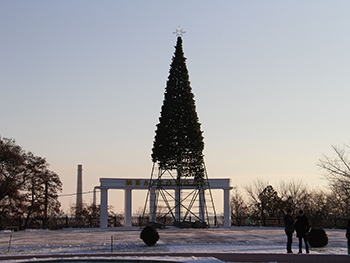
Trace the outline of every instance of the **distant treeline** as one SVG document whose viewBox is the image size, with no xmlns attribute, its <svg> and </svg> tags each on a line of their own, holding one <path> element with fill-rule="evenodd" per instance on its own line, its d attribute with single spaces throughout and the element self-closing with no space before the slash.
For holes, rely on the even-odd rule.
<svg viewBox="0 0 350 263">
<path fill-rule="evenodd" d="M 302 208 L 310 221 L 312 227 L 329 227 L 344 228 L 346 219 L 350 218 L 350 164 L 347 154 L 350 148 L 347 144 L 343 148 L 333 147 L 336 157 L 329 157 L 325 156 L 319 160 L 318 166 L 322 169 L 324 178 L 329 182 L 328 189 L 310 188 L 301 181 L 296 182 L 292 180 L 288 182 L 282 181 L 276 186 L 272 186 L 270 183 L 258 180 L 241 188 L 235 187 L 231 192 L 230 206 L 231 210 L 231 224 L 237 226 L 282 226 L 282 219 L 287 209 L 291 209 L 296 213 Z M 36 156 L 30 152 L 26 152 L 11 139 L 0 137 L 0 230 L 7 229 L 47 228 L 57 229 L 68 227 L 99 227 L 100 207 L 92 204 L 85 204 L 78 209 L 71 205 L 71 216 L 65 215 L 61 209 L 61 205 L 57 198 L 62 189 L 62 183 L 58 175 L 49 169 L 49 165 L 44 158 Z M 112 207 L 108 207 L 109 218 L 108 226 L 124 226 L 124 215 L 114 213 Z M 136 226 L 140 225 L 142 212 L 138 211 L 133 219 L 132 224 Z M 172 218 L 165 218 L 164 225 L 173 225 Z M 219 225 L 223 225 L 223 216 L 219 216 L 212 221 L 218 221 Z"/>
<path fill-rule="evenodd" d="M 346 221 L 350 216 L 350 211 L 349 196 L 338 189 L 337 191 L 332 188 L 328 190 L 316 189 L 311 189 L 300 181 L 280 182 L 276 189 L 270 184 L 261 180 L 257 180 L 251 184 L 244 187 L 243 191 L 236 188 L 233 189 L 231 195 L 231 218 L 232 224 L 237 226 L 248 225 L 274 226 L 284 224 L 281 220 L 285 214 L 287 209 L 292 209 L 295 215 L 302 209 L 305 213 L 313 227 L 344 227 Z"/>
</svg>

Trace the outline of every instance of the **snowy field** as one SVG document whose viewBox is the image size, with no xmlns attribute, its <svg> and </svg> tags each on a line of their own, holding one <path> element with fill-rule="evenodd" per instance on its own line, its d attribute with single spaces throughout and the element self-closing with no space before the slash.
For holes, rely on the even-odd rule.
<svg viewBox="0 0 350 263">
<path fill-rule="evenodd" d="M 171 261 L 175 259 L 182 262 L 198 261 L 213 262 L 221 262 L 217 257 L 212 257 L 218 254 L 235 254 L 268 255 L 286 254 L 286 237 L 283 228 L 251 227 L 243 227 L 200 229 L 183 229 L 171 228 L 158 230 L 160 238 L 156 245 L 152 247 L 147 247 L 140 238 L 141 229 L 137 227 L 132 228 L 84 229 L 66 229 L 53 231 L 47 230 L 29 230 L 16 232 L 0 231 L 0 261 L 19 262 L 38 260 L 42 257 L 51 256 L 55 258 L 74 257 L 78 258 L 82 256 L 86 259 L 111 258 L 127 258 L 132 261 L 144 259 L 144 257 Z M 329 240 L 328 245 L 323 248 L 310 248 L 310 255 L 291 255 L 295 256 L 304 256 L 321 255 L 325 257 L 347 254 L 347 245 L 345 235 L 345 230 L 333 229 L 325 229 Z M 293 245 L 293 250 L 296 254 L 298 250 L 297 240 L 294 234 Z M 350 262 L 350 255 L 347 262 Z M 340 257 L 334 257 L 338 258 L 340 263 Z"/>
</svg>

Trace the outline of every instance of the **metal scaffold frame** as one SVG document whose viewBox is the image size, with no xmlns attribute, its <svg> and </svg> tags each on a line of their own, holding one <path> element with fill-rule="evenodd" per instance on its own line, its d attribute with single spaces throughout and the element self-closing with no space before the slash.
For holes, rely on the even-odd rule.
<svg viewBox="0 0 350 263">
<path fill-rule="evenodd" d="M 147 224 L 161 226 L 165 226 L 167 221 L 171 218 L 174 226 L 183 227 L 196 227 L 201 228 L 218 226 L 218 224 L 214 202 L 206 170 L 204 165 L 204 174 L 203 178 L 197 179 L 188 176 L 184 177 L 178 176 L 178 172 L 174 170 L 161 169 L 154 161 L 152 167 L 151 176 L 149 181 L 149 185 L 142 217 L 142 223 Z M 213 223 L 211 223 L 210 216 L 214 218 Z M 147 207 L 149 209 L 147 217 Z M 198 206 L 195 205 L 198 201 Z"/>
</svg>

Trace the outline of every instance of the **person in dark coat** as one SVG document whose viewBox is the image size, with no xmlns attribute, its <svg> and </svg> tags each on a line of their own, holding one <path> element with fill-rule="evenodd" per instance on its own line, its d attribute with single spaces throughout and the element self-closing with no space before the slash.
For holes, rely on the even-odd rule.
<svg viewBox="0 0 350 263">
<path fill-rule="evenodd" d="M 285 232 L 287 236 L 287 253 L 293 253 L 292 250 L 292 238 L 294 230 L 294 220 L 292 216 L 292 210 L 288 208 L 287 213 L 284 217 Z"/>
<path fill-rule="evenodd" d="M 347 224 L 346 234 L 348 249 L 348 253 L 350 256 L 350 219 L 349 217 Z"/>
<path fill-rule="evenodd" d="M 303 210 L 301 210 L 300 209 L 299 214 L 296 218 L 295 224 L 295 228 L 297 235 L 298 240 L 299 238 L 299 253 L 302 253 L 302 241 L 304 238 L 306 253 L 309 253 L 308 238 L 309 228 L 309 224 L 308 219 L 304 214 Z"/>
</svg>

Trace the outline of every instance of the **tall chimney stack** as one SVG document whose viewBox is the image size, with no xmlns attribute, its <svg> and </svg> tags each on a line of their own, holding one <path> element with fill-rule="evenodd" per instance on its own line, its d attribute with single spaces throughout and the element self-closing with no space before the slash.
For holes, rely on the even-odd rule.
<svg viewBox="0 0 350 263">
<path fill-rule="evenodd" d="M 77 182 L 77 186 L 76 203 L 76 216 L 79 217 L 81 216 L 83 202 L 82 197 L 82 165 L 80 164 L 78 165 Z"/>
</svg>

